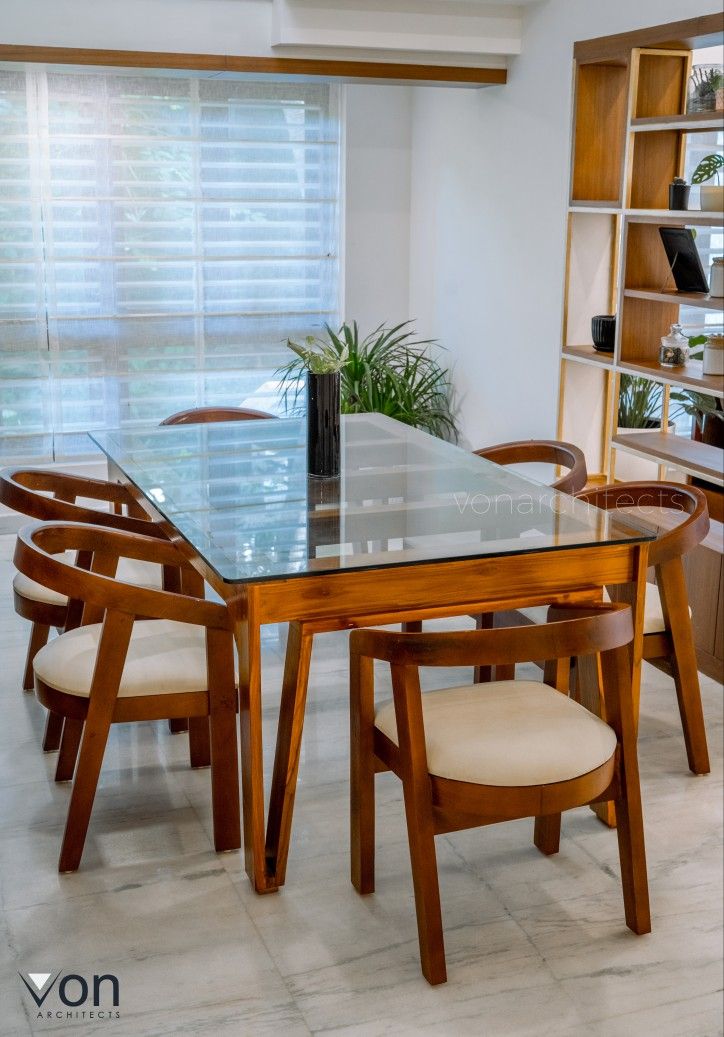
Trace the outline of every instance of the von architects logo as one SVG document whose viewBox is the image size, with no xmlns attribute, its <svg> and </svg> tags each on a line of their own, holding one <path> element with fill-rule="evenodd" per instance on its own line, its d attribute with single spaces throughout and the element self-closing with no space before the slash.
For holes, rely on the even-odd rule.
<svg viewBox="0 0 724 1037">
<path fill-rule="evenodd" d="M 54 974 L 50 972 L 38 972 L 18 973 L 37 1009 L 36 1020 L 63 1019 L 88 1020 L 120 1018 L 119 1004 L 120 988 L 118 977 L 112 974 L 93 975 L 90 981 L 78 973 L 65 973 L 61 970 Z"/>
</svg>

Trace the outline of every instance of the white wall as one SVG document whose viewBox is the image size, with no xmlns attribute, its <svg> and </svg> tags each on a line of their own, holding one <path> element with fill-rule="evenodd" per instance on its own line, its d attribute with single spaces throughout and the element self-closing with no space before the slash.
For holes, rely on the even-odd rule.
<svg viewBox="0 0 724 1037">
<path fill-rule="evenodd" d="M 525 13 L 522 56 L 511 61 L 507 86 L 474 91 L 415 89 L 413 100 L 410 311 L 424 333 L 440 338 L 455 360 L 455 380 L 461 395 L 461 417 L 464 436 L 474 445 L 531 437 L 551 436 L 555 433 L 568 181 L 572 43 L 578 40 L 654 25 L 721 10 L 720 0 L 549 0 Z"/>
<path fill-rule="evenodd" d="M 407 319 L 410 266 L 410 170 L 412 88 L 369 85 L 346 86 L 346 184 L 344 310 L 345 319 L 358 321 L 361 332 L 368 332 L 383 322 L 396 323 Z"/>
</svg>

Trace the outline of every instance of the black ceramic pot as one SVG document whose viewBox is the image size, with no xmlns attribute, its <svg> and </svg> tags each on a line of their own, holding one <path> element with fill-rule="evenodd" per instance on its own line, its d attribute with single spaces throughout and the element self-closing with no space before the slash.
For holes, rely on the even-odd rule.
<svg viewBox="0 0 724 1037">
<path fill-rule="evenodd" d="M 691 187 L 692 186 L 684 182 L 672 182 L 669 186 L 669 210 L 674 211 L 687 211 Z"/>
<path fill-rule="evenodd" d="M 340 372 L 325 374 L 307 373 L 307 447 L 308 475 L 318 478 L 333 478 L 340 474 Z"/>
<path fill-rule="evenodd" d="M 616 319 L 615 315 L 597 315 L 592 318 L 591 324 L 592 336 L 594 348 L 598 351 L 606 353 L 613 353 L 615 340 Z"/>
</svg>

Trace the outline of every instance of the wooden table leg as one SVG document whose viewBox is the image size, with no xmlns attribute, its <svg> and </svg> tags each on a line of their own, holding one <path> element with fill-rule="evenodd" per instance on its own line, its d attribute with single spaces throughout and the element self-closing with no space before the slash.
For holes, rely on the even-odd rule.
<svg viewBox="0 0 724 1037">
<path fill-rule="evenodd" d="M 632 698 L 634 707 L 634 720 L 637 733 L 640 704 L 640 695 L 643 652 L 643 633 L 648 547 L 644 545 L 637 548 L 634 569 L 634 582 L 610 589 L 611 597 L 618 601 L 631 605 L 634 628 L 634 635 L 630 648 Z M 577 691 L 582 703 L 605 719 L 605 705 L 599 656 L 579 658 L 577 662 Z M 609 827 L 616 827 L 615 807 L 612 800 L 591 804 L 591 808 L 601 821 Z"/>
<path fill-rule="evenodd" d="M 303 623 L 291 622 L 289 627 L 272 784 L 268 814 L 266 844 L 266 865 L 278 886 L 284 885 L 298 772 L 313 636 L 305 632 Z"/>
<path fill-rule="evenodd" d="M 239 712 L 245 868 L 254 889 L 259 893 L 273 892 L 278 888 L 274 878 L 268 874 L 265 857 L 263 755 L 261 688 L 261 660 L 260 627 L 255 618 L 254 597 L 250 592 L 247 601 L 246 615 L 235 623 L 235 636 L 239 658 Z"/>
</svg>

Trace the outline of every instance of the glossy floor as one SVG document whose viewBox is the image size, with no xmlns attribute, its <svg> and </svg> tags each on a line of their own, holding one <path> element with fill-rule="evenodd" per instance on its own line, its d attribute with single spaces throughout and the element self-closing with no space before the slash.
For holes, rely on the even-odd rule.
<svg viewBox="0 0 724 1037">
<path fill-rule="evenodd" d="M 77 1035 L 203 1035 L 402 1034 L 594 1037 L 713 1037 L 721 1033 L 722 739 L 721 687 L 703 680 L 713 773 L 696 779 L 687 770 L 672 683 L 646 667 L 640 745 L 654 933 L 637 938 L 624 927 L 615 838 L 586 808 L 566 815 L 561 854 L 548 860 L 533 850 L 530 821 L 437 838 L 449 978 L 447 986 L 430 989 L 421 977 L 400 786 L 389 774 L 378 778 L 378 892 L 362 899 L 348 880 L 346 641 L 342 635 L 319 638 L 315 651 L 294 834 L 286 887 L 280 894 L 259 898 L 249 888 L 238 853 L 217 856 L 211 847 L 209 773 L 189 771 L 186 735 L 171 736 L 161 723 L 118 727 L 113 732 L 80 873 L 60 877 L 55 869 L 70 788 L 51 781 L 55 758 L 39 752 L 43 710 L 19 688 L 28 625 L 13 614 L 10 595 L 12 536 L 0 537 L 0 677 L 3 707 L 0 743 L 0 1034 L 62 1032 Z M 38 1012 L 17 973 L 61 971 L 87 977 L 112 972 L 120 981 L 120 1019 L 37 1018 Z M 282 658 L 278 634 L 272 629 L 265 644 L 266 741 L 271 748 Z M 54 989 L 42 1008 L 60 1007 Z"/>
</svg>

